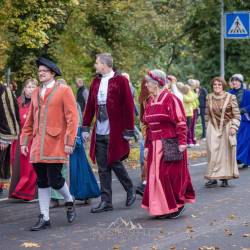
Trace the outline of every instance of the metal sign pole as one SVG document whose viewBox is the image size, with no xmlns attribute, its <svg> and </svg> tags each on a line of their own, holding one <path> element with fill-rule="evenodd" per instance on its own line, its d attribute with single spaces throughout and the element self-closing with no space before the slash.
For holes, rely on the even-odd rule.
<svg viewBox="0 0 250 250">
<path fill-rule="evenodd" d="M 221 77 L 225 78 L 225 65 L 224 67 L 225 62 L 224 60 L 225 56 L 223 55 L 225 55 L 224 48 L 224 0 L 221 0 L 221 28 L 220 45 L 220 73 Z"/>
</svg>

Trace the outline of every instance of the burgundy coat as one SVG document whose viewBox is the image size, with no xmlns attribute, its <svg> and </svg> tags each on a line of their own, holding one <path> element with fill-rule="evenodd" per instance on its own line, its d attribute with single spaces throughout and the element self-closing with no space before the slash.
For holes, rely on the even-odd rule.
<svg viewBox="0 0 250 250">
<path fill-rule="evenodd" d="M 116 74 L 109 81 L 108 85 L 107 104 L 107 109 L 110 127 L 110 138 L 108 152 L 108 165 L 116 161 L 124 160 L 129 154 L 129 145 L 128 141 L 123 138 L 123 135 L 132 135 L 134 128 L 134 104 L 128 80 L 124 77 L 120 75 Z M 94 119 L 94 127 L 92 132 L 90 150 L 90 157 L 93 162 L 95 162 L 95 152 L 96 132 L 95 134 L 96 126 L 96 121 L 97 120 L 93 118 L 97 116 L 98 106 L 97 96 L 101 80 L 101 77 L 97 76 L 92 82 L 86 107 L 83 118 L 83 131 L 89 131 L 89 127 L 90 127 L 93 120 Z"/>
</svg>

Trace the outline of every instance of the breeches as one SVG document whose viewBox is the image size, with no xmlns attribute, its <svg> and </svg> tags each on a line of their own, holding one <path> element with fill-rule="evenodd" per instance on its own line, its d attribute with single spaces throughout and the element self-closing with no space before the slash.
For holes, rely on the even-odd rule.
<svg viewBox="0 0 250 250">
<path fill-rule="evenodd" d="M 33 163 L 33 166 L 37 175 L 37 182 L 38 188 L 45 188 L 52 187 L 52 188 L 57 190 L 62 188 L 64 186 L 65 180 L 62 175 L 61 171 L 62 171 L 63 164 L 61 163 Z"/>
</svg>

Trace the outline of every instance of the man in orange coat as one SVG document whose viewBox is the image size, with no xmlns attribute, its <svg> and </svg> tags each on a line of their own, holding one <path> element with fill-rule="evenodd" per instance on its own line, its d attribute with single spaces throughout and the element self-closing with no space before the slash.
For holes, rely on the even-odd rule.
<svg viewBox="0 0 250 250">
<path fill-rule="evenodd" d="M 67 210 L 67 218 L 69 223 L 73 222 L 76 216 L 74 202 L 64 178 L 62 176 L 61 171 L 64 163 L 68 161 L 68 155 L 73 152 L 74 145 L 78 124 L 78 116 L 76 102 L 72 91 L 70 87 L 56 82 L 55 77 L 61 75 L 60 70 L 53 61 L 43 57 L 37 60 L 38 74 L 41 85 L 33 93 L 30 108 L 26 122 L 22 130 L 20 141 L 21 147 L 21 151 L 24 155 L 28 155 L 28 141 L 33 138 L 30 155 L 30 161 L 32 162 L 37 175 L 38 193 L 40 212 L 39 219 L 35 226 L 31 228 L 31 231 L 38 231 L 50 227 L 49 212 L 49 208 L 51 188 L 55 189 L 64 197 Z"/>
</svg>

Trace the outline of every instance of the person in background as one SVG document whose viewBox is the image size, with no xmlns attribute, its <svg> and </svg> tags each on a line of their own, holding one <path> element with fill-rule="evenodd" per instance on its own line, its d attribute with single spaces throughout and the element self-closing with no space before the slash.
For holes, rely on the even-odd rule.
<svg viewBox="0 0 250 250">
<path fill-rule="evenodd" d="M 178 97 L 181 102 L 183 103 L 183 95 L 180 90 L 181 86 L 179 85 L 183 84 L 179 82 L 177 85 L 177 80 L 175 76 L 171 75 L 168 75 L 167 77 L 169 84 L 167 85 L 171 85 L 169 87 L 169 89 L 174 95 Z"/>
<path fill-rule="evenodd" d="M 187 131 L 187 145 L 188 147 L 192 147 L 193 145 L 191 139 L 191 123 L 193 115 L 193 101 L 195 100 L 195 96 L 192 91 L 190 86 L 186 84 L 185 83 L 181 89 L 181 91 L 183 95 L 183 103 L 186 117 Z"/>
<path fill-rule="evenodd" d="M 77 106 L 79 119 L 78 130 L 75 147 L 73 152 L 70 156 L 69 164 L 70 174 L 70 193 L 74 196 L 75 200 L 84 201 L 84 204 L 89 204 L 91 198 L 96 198 L 100 196 L 100 190 L 95 177 L 92 170 L 85 153 L 84 144 L 85 142 L 82 137 L 82 114 L 81 109 L 79 103 Z"/>
<path fill-rule="evenodd" d="M 187 129 L 186 122 L 186 118 L 183 106 L 179 99 L 165 88 L 166 82 L 166 74 L 160 70 L 156 69 L 148 72 L 145 78 L 147 88 L 151 95 L 147 101 L 144 116 L 144 120 L 148 127 L 145 145 L 145 156 L 147 160 L 148 171 L 147 180 L 142 202 L 142 208 L 146 209 L 150 214 L 159 218 L 178 218 L 184 212 L 184 207 L 187 202 L 191 203 L 195 202 L 195 193 L 192 185 L 187 163 L 187 142 L 186 135 Z"/>
<path fill-rule="evenodd" d="M 192 103 L 193 115 L 191 120 L 190 129 L 190 138 L 189 136 L 190 141 L 189 145 L 192 147 L 193 146 L 199 146 L 198 142 L 197 144 L 196 136 L 195 131 L 196 133 L 196 125 L 198 117 L 199 111 L 199 101 L 197 91 L 196 91 L 198 87 L 199 81 L 198 83 L 196 79 L 189 79 L 187 83 L 191 87 L 192 93 L 192 94 L 194 97 L 194 99 Z"/>
<path fill-rule="evenodd" d="M 241 121 L 239 129 L 237 135 L 237 158 L 238 164 L 242 166 L 242 168 L 247 168 L 250 164 L 250 109 L 250 90 L 244 89 L 243 86 L 243 82 L 244 80 L 243 75 L 239 74 L 234 74 L 231 78 L 230 82 L 233 89 L 232 88 L 229 92 L 232 94 L 236 96 L 241 116 Z"/>
<path fill-rule="evenodd" d="M 18 105 L 15 97 L 11 90 L 3 84 L 0 84 L 0 112 L 1 116 L 0 123 L 0 178 L 7 181 L 10 177 L 10 146 L 13 141 L 18 139 L 18 136 L 20 131 L 19 122 L 19 118 Z M 3 182 L 0 182 L 0 193 L 2 193 L 4 188 Z"/>
<path fill-rule="evenodd" d="M 85 85 L 85 84 L 82 78 L 77 78 L 76 81 L 76 85 L 78 89 L 77 91 L 76 98 L 77 103 L 80 105 L 82 113 L 84 112 L 86 104 L 87 104 L 88 97 L 89 95 L 89 91 Z"/>
<path fill-rule="evenodd" d="M 134 103 L 128 80 L 123 76 L 113 71 L 113 59 L 110 53 L 101 53 L 96 56 L 95 68 L 98 75 L 94 79 L 91 85 L 89 97 L 83 118 L 83 131 L 82 136 L 85 141 L 89 136 L 90 127 L 95 116 L 96 117 L 92 134 L 90 149 L 90 156 L 92 160 L 97 162 L 101 188 L 101 200 L 99 204 L 91 209 L 91 213 L 98 213 L 113 210 L 112 199 L 112 190 L 111 186 L 112 180 L 112 176 L 111 171 L 113 170 L 127 193 L 127 197 L 125 205 L 129 208 L 135 202 L 136 196 L 133 184 L 122 162 L 129 154 L 129 140 L 134 138 Z"/>
<path fill-rule="evenodd" d="M 206 97 L 208 93 L 206 89 L 206 88 L 201 86 L 199 80 L 197 80 L 198 85 L 196 91 L 199 97 L 199 114 L 201 118 L 202 130 L 202 132 L 201 139 L 204 140 L 206 139 L 206 132 L 205 117 L 206 101 Z"/>
<path fill-rule="evenodd" d="M 28 201 L 35 199 L 37 191 L 36 184 L 36 174 L 30 161 L 30 154 L 24 156 L 20 151 L 20 140 L 18 139 L 13 142 L 11 146 L 11 155 L 12 171 L 12 175 L 9 190 L 9 197 L 12 198 L 20 199 Z M 31 100 L 32 93 L 36 89 L 38 85 L 38 80 L 30 78 L 25 81 L 21 96 L 17 99 L 18 103 L 20 120 L 20 127 L 22 131 L 24 125 L 29 111 Z M 32 140 L 31 139 L 28 146 L 30 152 Z"/>
<path fill-rule="evenodd" d="M 220 77 L 214 77 L 211 83 L 214 92 L 207 96 L 206 109 L 207 133 L 207 143 L 208 165 L 205 177 L 208 180 L 205 185 L 207 187 L 213 187 L 217 186 L 217 181 L 221 179 L 221 187 L 228 187 L 228 180 L 239 177 L 239 173 L 236 158 L 236 133 L 239 127 L 240 121 L 240 114 L 236 98 L 235 96 L 229 93 L 225 92 L 227 85 L 224 79 Z"/>
<path fill-rule="evenodd" d="M 144 155 L 144 146 L 146 134 L 147 127 L 145 124 L 143 119 L 144 115 L 145 108 L 146 102 L 150 95 L 150 94 L 146 86 L 146 81 L 144 77 L 141 83 L 141 91 L 138 99 L 140 107 L 140 116 L 139 114 L 140 120 L 140 126 L 142 135 L 142 139 L 140 142 L 140 156 L 141 176 L 141 183 L 136 188 L 136 193 L 141 196 L 143 196 L 144 190 L 146 185 L 147 175 L 147 164 Z"/>
<path fill-rule="evenodd" d="M 9 87 L 11 91 L 14 95 L 16 98 L 16 92 L 18 88 L 18 86 L 16 82 L 17 81 L 12 80 L 14 81 L 11 81 L 8 87 Z"/>
<path fill-rule="evenodd" d="M 129 82 L 129 84 L 131 91 L 134 102 L 135 110 L 135 116 L 138 116 L 139 114 L 136 104 L 135 98 L 136 96 L 136 91 L 131 81 L 130 82 L 130 77 L 128 73 L 124 72 L 123 74 L 122 72 L 122 76 L 124 76 Z"/>
</svg>

